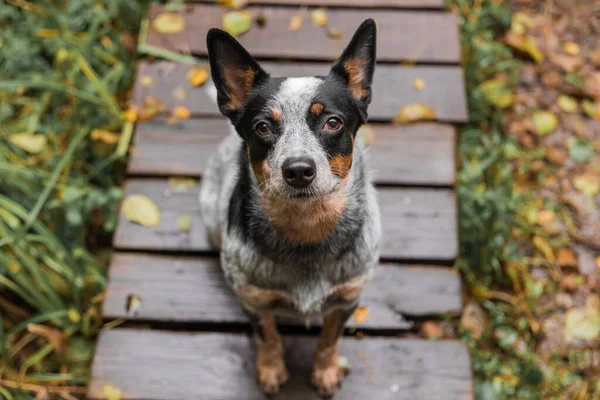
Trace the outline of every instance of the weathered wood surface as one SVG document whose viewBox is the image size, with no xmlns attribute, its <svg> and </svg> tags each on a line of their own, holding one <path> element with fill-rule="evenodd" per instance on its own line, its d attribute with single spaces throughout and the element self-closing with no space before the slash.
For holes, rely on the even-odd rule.
<svg viewBox="0 0 600 400">
<path fill-rule="evenodd" d="M 340 30 L 344 38 L 336 39 L 328 37 L 325 29 L 313 25 L 308 14 L 301 28 L 296 31 L 291 31 L 288 26 L 290 18 L 299 13 L 297 9 L 286 7 L 268 7 L 253 6 L 244 8 L 255 16 L 262 15 L 266 18 L 267 23 L 264 28 L 254 27 L 238 38 L 241 44 L 255 57 L 313 60 L 332 60 L 337 59 L 360 24 L 368 17 L 375 19 L 378 24 L 377 47 L 377 57 L 378 61 L 396 62 L 417 60 L 421 62 L 460 64 L 460 51 L 457 20 L 455 16 L 448 12 L 370 10 L 367 16 L 363 10 L 333 9 L 327 10 L 328 26 Z M 198 55 L 207 55 L 206 36 L 210 28 L 222 28 L 222 18 L 229 10 L 219 6 L 197 4 L 189 7 L 179 13 L 185 20 L 185 29 L 180 32 L 168 34 L 161 34 L 152 28 L 152 20 L 164 10 L 163 6 L 152 6 L 149 12 L 150 27 L 147 38 L 148 44 L 174 51 L 191 52 Z"/>
<path fill-rule="evenodd" d="M 186 400 L 193 399 L 246 400 L 265 399 L 255 383 L 253 347 L 252 339 L 244 335 L 232 334 L 198 334 L 120 329 L 114 329 L 100 334 L 92 371 L 91 383 L 88 388 L 88 399 L 103 399 L 103 385 L 112 385 L 120 389 L 125 400 Z M 344 382 L 337 398 L 351 400 L 375 399 L 380 400 L 472 400 L 472 384 L 469 355 L 464 345 L 455 341 L 433 341 L 369 337 L 361 340 L 346 337 L 341 341 L 340 353 L 348 357 L 353 367 Z M 316 343 L 315 338 L 291 336 L 284 339 L 286 350 L 286 363 L 290 372 L 290 380 L 273 399 L 300 400 L 320 400 L 308 382 L 312 356 Z"/>
<path fill-rule="evenodd" d="M 248 5 L 278 5 L 301 6 L 334 7 L 369 8 L 405 8 L 428 9 L 444 9 L 444 0 L 249 0 Z M 189 0 L 188 3 L 217 3 L 219 0 Z"/>
<path fill-rule="evenodd" d="M 141 298 L 141 308 L 129 319 L 149 321 L 172 321 L 190 323 L 247 323 L 247 318 L 240 306 L 237 298 L 225 281 L 217 257 L 188 257 L 133 253 L 116 253 L 113 257 L 109 273 L 109 281 L 103 306 L 103 316 L 108 319 L 129 317 L 126 308 L 128 296 L 135 294 Z M 365 288 L 361 297 L 361 305 L 368 306 L 369 319 L 359 324 L 353 319 L 349 320 L 347 326 L 361 328 L 395 330 L 410 328 L 403 316 L 423 317 L 427 315 L 447 313 L 456 315 L 460 313 L 462 305 L 460 279 L 456 271 L 449 268 L 430 266 L 407 266 L 395 264 L 383 264 Z M 296 325 L 302 325 L 305 321 L 289 321 Z"/>
<path fill-rule="evenodd" d="M 450 189 L 419 189 L 389 188 L 378 188 L 378 194 L 382 217 L 383 238 L 382 259 L 412 260 L 453 261 L 457 254 L 457 238 L 456 203 L 454 195 Z M 159 207 L 161 214 L 159 227 L 146 227 L 130 222 L 121 214 L 113 243 L 115 248 L 120 249 L 183 251 L 201 252 L 210 250 L 205 230 L 200 218 L 198 200 L 199 184 L 184 192 L 175 192 L 170 190 L 166 179 L 132 179 L 127 182 L 125 188 L 125 196 L 132 194 L 142 194 L 151 198 Z M 177 217 L 182 214 L 190 215 L 191 227 L 190 232 L 182 232 L 177 227 Z"/>
<path fill-rule="evenodd" d="M 396 126 L 385 124 L 373 124 L 375 138 L 370 148 L 369 155 L 371 167 L 375 173 L 376 182 L 382 184 L 391 184 L 429 186 L 452 186 L 455 181 L 455 131 L 452 126 L 428 123 L 414 125 Z M 180 120 L 170 125 L 162 120 L 153 120 L 137 124 L 128 170 L 131 175 L 165 176 L 181 175 L 197 177 L 201 175 L 210 155 L 214 154 L 219 143 L 230 133 L 231 125 L 227 119 L 202 119 Z"/>
<path fill-rule="evenodd" d="M 425 104 L 433 108 L 436 112 L 438 120 L 448 122 L 467 122 L 467 111 L 462 68 L 455 66 L 424 66 L 404 67 L 396 65 L 378 64 L 375 73 L 373 87 L 374 96 L 369 109 L 369 119 L 376 121 L 391 121 L 405 105 L 416 102 Z M 134 102 L 141 107 L 144 99 L 149 96 L 160 99 L 169 111 L 179 105 L 186 106 L 194 115 L 213 116 L 220 116 L 216 101 L 216 93 L 211 79 L 201 87 L 193 88 L 187 81 L 186 75 L 191 66 L 164 61 L 151 63 L 142 60 L 138 67 L 138 76 L 152 76 L 154 83 L 149 87 L 145 86 L 138 80 L 135 87 Z M 291 63 L 261 62 L 263 68 L 273 76 L 283 77 L 322 76 L 327 75 L 331 65 L 326 63 Z M 188 96 L 182 100 L 171 95 L 175 88 L 182 88 Z M 425 87 L 419 91 L 413 86 L 416 78 L 424 79 Z"/>
</svg>

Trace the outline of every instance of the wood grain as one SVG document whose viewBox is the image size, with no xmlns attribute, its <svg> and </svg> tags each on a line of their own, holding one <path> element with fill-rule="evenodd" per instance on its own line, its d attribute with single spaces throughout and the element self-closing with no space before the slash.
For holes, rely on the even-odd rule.
<svg viewBox="0 0 600 400">
<path fill-rule="evenodd" d="M 423 186 L 452 186 L 455 181 L 455 129 L 451 126 L 428 123 L 414 125 L 396 126 L 385 124 L 373 124 L 375 139 L 369 152 L 370 165 L 375 174 L 376 182 L 382 184 L 416 185 Z M 223 119 L 203 118 L 202 119 L 180 120 L 173 124 L 165 123 L 163 119 L 152 120 L 138 124 L 127 172 L 134 175 L 164 176 L 181 175 L 198 177 L 203 173 L 208 157 L 214 153 L 218 145 L 229 133 L 232 128 L 228 120 Z"/>
<path fill-rule="evenodd" d="M 391 121 L 404 106 L 411 103 L 423 103 L 433 108 L 436 112 L 439 121 L 452 122 L 467 122 L 467 111 L 463 75 L 461 68 L 457 66 L 422 66 L 406 67 L 379 64 L 376 68 L 373 86 L 373 99 L 369 109 L 369 120 L 374 121 Z M 150 96 L 161 100 L 169 111 L 180 105 L 189 109 L 193 115 L 212 116 L 220 116 L 216 101 L 216 93 L 211 80 L 202 86 L 194 88 L 189 85 L 186 75 L 191 66 L 164 61 L 151 63 L 142 60 L 138 67 L 138 78 L 134 90 L 134 102 L 140 107 L 145 98 Z M 264 62 L 260 64 L 273 76 L 282 77 L 323 76 L 328 74 L 331 65 L 322 63 L 288 63 Z M 143 76 L 152 76 L 154 85 L 144 86 L 138 79 Z M 174 89 L 183 90 L 188 96 L 182 100 L 172 96 Z M 422 90 L 415 89 L 414 82 L 418 77 L 426 83 Z"/>
<path fill-rule="evenodd" d="M 454 260 L 457 254 L 457 236 L 456 203 L 453 191 L 446 189 L 419 189 L 389 188 L 378 189 L 382 217 L 383 239 L 382 258 L 398 260 L 426 260 L 450 262 Z M 185 192 L 174 192 L 169 189 L 166 179 L 132 179 L 125 184 L 125 196 L 132 194 L 142 194 L 148 196 L 158 205 L 161 215 L 159 227 L 145 227 L 126 220 L 121 213 L 113 242 L 114 248 L 121 249 L 182 251 L 203 252 L 209 250 L 206 233 L 199 216 L 198 195 L 199 189 L 198 185 Z M 177 217 L 182 214 L 189 215 L 191 220 L 191 228 L 189 232 L 182 232 L 177 227 Z"/>
<path fill-rule="evenodd" d="M 453 14 L 448 12 L 371 10 L 366 14 L 361 10 L 335 9 L 327 10 L 328 26 L 340 30 L 343 38 L 337 39 L 328 37 L 325 29 L 312 25 L 308 13 L 300 30 L 292 31 L 288 28 L 290 18 L 299 13 L 297 9 L 285 7 L 271 7 L 253 6 L 244 8 L 255 17 L 262 14 L 268 23 L 264 28 L 254 27 L 237 39 L 255 57 L 313 60 L 334 60 L 338 58 L 358 27 L 367 17 L 375 19 L 378 25 L 377 40 L 377 61 L 396 62 L 415 60 L 422 62 L 459 64 L 461 60 L 457 20 Z M 152 28 L 152 21 L 165 9 L 160 5 L 152 6 L 149 12 L 150 27 L 147 37 L 148 44 L 174 51 L 180 51 L 207 56 L 206 36 L 210 28 L 222 28 L 223 16 L 230 10 L 217 6 L 196 4 L 187 7 L 178 13 L 185 19 L 185 30 L 176 33 L 162 34 Z"/>
<path fill-rule="evenodd" d="M 402 8 L 433 9 L 444 9 L 444 0 L 249 0 L 248 5 L 278 5 L 301 6 L 334 7 L 369 8 Z M 218 0 L 189 0 L 188 3 L 217 3 Z"/>
<path fill-rule="evenodd" d="M 131 320 L 158 321 L 172 321 L 188 323 L 235 323 L 244 324 L 248 322 L 236 296 L 226 283 L 217 257 L 193 257 L 169 256 L 139 253 L 116 253 L 111 262 L 108 285 L 103 306 L 103 318 L 128 318 L 126 307 L 128 296 L 135 294 L 141 299 L 142 305 L 136 315 L 131 316 Z M 361 305 L 368 306 L 369 319 L 359 324 L 353 319 L 348 320 L 348 327 L 393 330 L 403 330 L 411 327 L 403 316 L 422 317 L 428 315 L 445 313 L 459 315 L 462 305 L 460 279 L 456 271 L 449 268 L 430 266 L 407 266 L 395 264 L 383 264 L 365 288 L 361 297 Z M 287 321 L 293 325 L 303 325 L 305 321 Z M 321 321 L 315 323 L 320 326 Z"/>
<path fill-rule="evenodd" d="M 221 400 L 262 400 L 265 396 L 259 392 L 255 381 L 253 344 L 248 336 L 236 334 L 200 334 L 120 329 L 100 333 L 88 391 L 88 399 L 103 399 L 103 386 L 110 385 L 119 388 L 125 400 L 187 400 L 192 399 Z M 472 400 L 472 378 L 470 372 L 470 357 L 464 345 L 457 341 L 429 341 L 413 339 L 383 338 L 368 338 L 361 340 L 345 337 L 341 342 L 339 353 L 349 358 L 352 368 L 336 398 L 352 400 L 376 399 L 381 400 Z M 284 338 L 287 365 L 290 372 L 290 380 L 273 399 L 300 400 L 320 400 L 308 382 L 312 356 L 316 343 L 315 337 L 288 336 Z"/>
</svg>

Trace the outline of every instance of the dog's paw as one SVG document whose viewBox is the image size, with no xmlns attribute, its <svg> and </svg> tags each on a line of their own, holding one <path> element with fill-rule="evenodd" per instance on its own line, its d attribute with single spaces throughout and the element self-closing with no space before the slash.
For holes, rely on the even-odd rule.
<svg viewBox="0 0 600 400">
<path fill-rule="evenodd" d="M 330 398 L 338 392 L 342 381 L 345 375 L 342 369 L 337 365 L 331 365 L 321 368 L 314 368 L 311 375 L 311 382 L 316 389 L 319 395 L 326 398 Z"/>
<path fill-rule="evenodd" d="M 260 389 L 267 395 L 278 393 L 281 385 L 282 385 L 289 379 L 289 375 L 284 363 L 283 361 L 274 365 L 261 365 L 258 367 L 257 376 Z"/>
</svg>

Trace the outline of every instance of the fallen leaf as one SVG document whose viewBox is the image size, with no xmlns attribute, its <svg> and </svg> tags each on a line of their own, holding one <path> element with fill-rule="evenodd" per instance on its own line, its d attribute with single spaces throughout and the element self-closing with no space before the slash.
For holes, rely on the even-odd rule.
<svg viewBox="0 0 600 400">
<path fill-rule="evenodd" d="M 594 103 L 588 100 L 584 100 L 582 103 L 582 108 L 585 113 L 591 118 L 592 118 L 596 120 L 600 120 L 600 103 Z"/>
<path fill-rule="evenodd" d="M 411 103 L 404 106 L 398 113 L 394 118 L 393 121 L 398 124 L 403 124 L 417 121 L 428 120 L 433 120 L 437 119 L 437 114 L 435 110 L 431 107 L 420 103 Z"/>
<path fill-rule="evenodd" d="M 594 155 L 594 151 L 588 141 L 582 138 L 578 137 L 572 137 L 568 139 L 567 143 L 569 151 L 569 155 L 572 160 L 579 163 L 585 163 L 590 161 Z"/>
<path fill-rule="evenodd" d="M 314 10 L 311 12 L 311 20 L 314 25 L 321 27 L 326 26 L 328 22 L 328 17 L 325 9 L 323 8 L 319 8 Z"/>
<path fill-rule="evenodd" d="M 129 122 L 136 122 L 136 121 L 138 117 L 139 110 L 138 110 L 137 106 L 132 106 L 123 112 L 123 117 Z"/>
<path fill-rule="evenodd" d="M 48 342 L 55 350 L 58 354 L 62 354 L 66 348 L 68 343 L 69 337 L 66 333 L 60 330 L 49 327 L 44 325 L 29 323 L 27 326 L 27 330 L 31 333 L 44 337 Z"/>
<path fill-rule="evenodd" d="M 127 220 L 149 227 L 155 227 L 159 225 L 160 221 L 160 212 L 157 205 L 148 197 L 140 194 L 133 194 L 126 197 L 123 202 L 122 209 L 123 214 Z"/>
<path fill-rule="evenodd" d="M 565 318 L 565 328 L 564 335 L 566 343 L 571 343 L 577 339 L 588 340 L 595 340 L 600 334 L 600 299 L 596 294 L 588 297 L 583 307 L 572 308 L 567 310 Z"/>
<path fill-rule="evenodd" d="M 474 339 L 480 339 L 482 335 L 485 328 L 486 322 L 486 316 L 484 310 L 476 303 L 472 302 L 467 304 L 463 311 L 460 321 L 461 327 L 469 331 Z"/>
<path fill-rule="evenodd" d="M 560 54 L 556 54 L 552 56 L 551 60 L 554 64 L 558 66 L 566 72 L 568 73 L 572 73 L 579 69 L 584 63 L 583 58 Z"/>
<path fill-rule="evenodd" d="M 343 35 L 341 30 L 333 28 L 328 28 L 327 31 L 327 36 L 328 36 L 334 39 L 338 39 L 338 40 L 343 38 Z"/>
<path fill-rule="evenodd" d="M 363 306 L 356 308 L 353 313 L 353 316 L 354 320 L 357 324 L 361 324 L 365 322 L 369 319 L 369 311 L 367 306 Z"/>
<path fill-rule="evenodd" d="M 112 385 L 103 385 L 103 395 L 105 399 L 106 400 L 122 400 L 122 395 L 121 390 Z"/>
<path fill-rule="evenodd" d="M 540 225 L 546 225 L 554 221 L 556 216 L 555 212 L 551 210 L 540 210 L 537 216 L 537 223 Z"/>
<path fill-rule="evenodd" d="M 183 106 L 176 106 L 172 111 L 172 116 L 176 118 L 182 119 L 186 119 L 190 117 L 191 113 L 188 108 L 187 108 Z"/>
<path fill-rule="evenodd" d="M 574 268 L 578 267 L 577 266 L 577 260 L 573 251 L 567 248 L 561 248 L 558 252 L 557 262 L 560 267 L 565 268 L 569 267 Z"/>
<path fill-rule="evenodd" d="M 223 16 L 222 22 L 224 30 L 231 34 L 233 36 L 238 36 L 246 32 L 251 29 L 252 25 L 252 13 L 248 11 L 230 11 Z"/>
<path fill-rule="evenodd" d="M 425 321 L 422 326 L 421 330 L 422 334 L 425 338 L 434 339 L 442 338 L 444 335 L 443 329 L 440 326 L 440 325 L 433 321 Z"/>
<path fill-rule="evenodd" d="M 133 317 L 137 315 L 141 309 L 142 305 L 142 301 L 139 295 L 138 295 L 134 293 L 130 293 L 127 297 L 126 310 L 126 314 L 128 318 L 129 318 Z"/>
<path fill-rule="evenodd" d="M 147 87 L 152 87 L 154 84 L 154 78 L 150 75 L 144 75 L 139 78 L 140 83 L 144 86 Z"/>
<path fill-rule="evenodd" d="M 424 89 L 425 85 L 425 81 L 421 78 L 416 78 L 413 83 L 415 89 L 419 90 L 419 91 Z"/>
<path fill-rule="evenodd" d="M 288 29 L 292 31 L 298 31 L 301 27 L 303 25 L 305 12 L 304 12 L 291 16 L 288 25 Z"/>
<path fill-rule="evenodd" d="M 143 99 L 142 104 L 142 108 L 138 114 L 138 118 L 140 121 L 144 121 L 148 120 L 152 118 L 161 112 L 165 110 L 166 107 L 162 101 L 152 96 L 148 96 Z"/>
<path fill-rule="evenodd" d="M 11 143 L 16 146 L 30 154 L 38 154 L 45 150 L 48 142 L 47 135 L 37 135 L 29 133 L 17 133 L 9 136 L 8 138 Z"/>
<path fill-rule="evenodd" d="M 530 35 L 523 36 L 511 30 L 507 32 L 504 39 L 505 43 L 509 46 L 521 52 L 529 55 L 536 63 L 540 63 L 544 60 L 544 56 L 538 46 L 536 38 Z"/>
<path fill-rule="evenodd" d="M 600 270 L 600 256 L 597 256 L 595 259 L 596 264 L 597 268 L 599 268 Z"/>
<path fill-rule="evenodd" d="M 367 146 L 369 146 L 373 144 L 375 140 L 375 131 L 372 125 L 368 124 L 365 124 L 360 127 L 356 135 L 357 139 Z"/>
<path fill-rule="evenodd" d="M 577 176 L 574 181 L 574 187 L 579 191 L 591 197 L 596 195 L 600 190 L 600 184 L 597 177 L 591 177 L 583 175 L 581 176 Z"/>
<path fill-rule="evenodd" d="M 169 12 L 165 12 L 158 15 L 153 21 L 152 26 L 157 32 L 165 34 L 171 34 L 183 31 L 185 27 L 185 19 L 181 15 Z"/>
<path fill-rule="evenodd" d="M 179 231 L 184 232 L 189 232 L 191 229 L 191 219 L 189 215 L 185 214 L 182 214 L 178 216 L 177 221 L 177 227 Z"/>
<path fill-rule="evenodd" d="M 172 90 L 171 94 L 174 99 L 181 101 L 187 99 L 188 95 L 186 91 L 181 87 L 176 87 Z"/>
<path fill-rule="evenodd" d="M 568 54 L 568 55 L 575 56 L 579 54 L 580 52 L 580 47 L 577 43 L 569 41 L 563 44 L 563 48 L 564 52 Z"/>
<path fill-rule="evenodd" d="M 479 87 L 482 91 L 486 99 L 491 103 L 497 107 L 501 108 L 505 108 L 513 104 L 513 95 L 512 91 L 508 86 L 505 80 L 496 79 L 492 79 L 482 83 Z"/>
<path fill-rule="evenodd" d="M 572 113 L 577 112 L 578 110 L 578 104 L 576 100 L 572 97 L 567 95 L 560 95 L 557 100 L 557 104 L 560 109 L 565 112 Z"/>
<path fill-rule="evenodd" d="M 80 322 L 81 318 L 81 317 L 78 311 L 72 308 L 71 307 L 68 311 L 68 317 L 72 322 L 76 323 Z"/>
<path fill-rule="evenodd" d="M 548 261 L 553 262 L 555 261 L 555 257 L 552 248 L 548 242 L 543 238 L 540 236 L 534 236 L 533 241 L 534 246 L 538 249 Z"/>
<path fill-rule="evenodd" d="M 552 133 L 556 129 L 558 122 L 557 117 L 553 113 L 546 111 L 536 111 L 532 117 L 533 125 L 534 123 L 536 133 L 541 136 L 546 135 Z"/>
<path fill-rule="evenodd" d="M 100 129 L 94 129 L 90 135 L 92 142 L 91 150 L 96 156 L 103 157 L 107 156 L 115 150 L 120 139 L 120 135 L 106 130 Z"/>
<path fill-rule="evenodd" d="M 172 177 L 168 179 L 168 185 L 170 190 L 174 192 L 185 192 L 190 189 L 196 186 L 197 182 L 193 178 L 177 177 Z"/>
<path fill-rule="evenodd" d="M 192 67 L 187 73 L 186 77 L 189 84 L 194 87 L 198 87 L 202 85 L 207 81 L 209 76 L 209 72 L 207 68 L 201 67 Z"/>
<path fill-rule="evenodd" d="M 257 15 L 256 14 L 255 21 L 256 25 L 260 28 L 264 28 L 267 24 L 267 19 L 266 15 L 261 12 Z"/>
<path fill-rule="evenodd" d="M 220 3 L 225 7 L 235 9 L 241 9 L 247 5 L 248 1 L 249 0 L 219 0 L 219 4 Z"/>
</svg>

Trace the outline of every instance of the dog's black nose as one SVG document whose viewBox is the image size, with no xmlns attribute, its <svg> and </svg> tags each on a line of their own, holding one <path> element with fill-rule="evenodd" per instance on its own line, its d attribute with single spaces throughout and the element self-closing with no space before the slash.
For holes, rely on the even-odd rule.
<svg viewBox="0 0 600 400">
<path fill-rule="evenodd" d="M 295 188 L 305 188 L 313 181 L 316 175 L 316 165 L 312 159 L 303 157 L 295 157 L 293 158 L 289 158 L 282 164 L 282 171 L 285 181 L 291 186 Z"/>
</svg>

